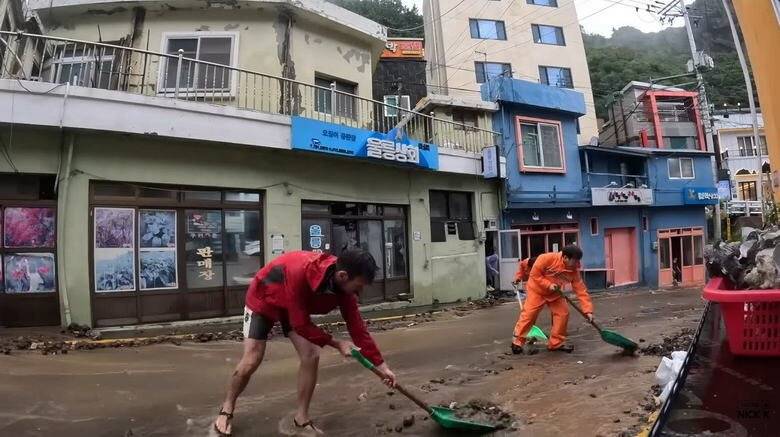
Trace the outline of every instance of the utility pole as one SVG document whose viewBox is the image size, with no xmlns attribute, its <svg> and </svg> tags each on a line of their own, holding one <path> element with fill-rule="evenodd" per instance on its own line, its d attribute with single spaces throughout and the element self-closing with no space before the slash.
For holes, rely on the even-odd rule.
<svg viewBox="0 0 780 437">
<path fill-rule="evenodd" d="M 752 121 L 753 135 L 753 140 L 757 158 L 758 170 L 758 180 L 757 195 L 760 202 L 762 214 L 762 222 L 764 222 L 764 188 L 763 165 L 757 111 L 754 97 L 754 93 L 742 46 L 729 5 L 727 0 L 722 0 L 723 5 L 728 19 L 732 35 L 742 70 L 747 91 Z"/>
<path fill-rule="evenodd" d="M 683 17 L 690 47 L 693 67 L 696 74 L 697 84 L 697 88 L 699 92 L 699 102 L 701 109 L 702 122 L 704 126 L 707 151 L 714 152 L 714 143 L 712 133 L 712 125 L 709 104 L 706 95 L 706 91 L 703 77 L 699 69 L 699 65 L 701 60 L 697 48 L 690 19 L 689 12 L 685 4 L 685 0 L 673 1 L 661 9 L 660 14 L 664 16 L 675 17 Z M 714 238 L 719 241 L 722 237 L 721 224 L 721 213 L 720 202 L 714 206 Z M 713 181 L 717 186 L 718 178 L 717 166 L 714 155 L 711 160 L 713 172 Z M 679 7 L 679 13 L 673 13 L 675 2 Z"/>
</svg>

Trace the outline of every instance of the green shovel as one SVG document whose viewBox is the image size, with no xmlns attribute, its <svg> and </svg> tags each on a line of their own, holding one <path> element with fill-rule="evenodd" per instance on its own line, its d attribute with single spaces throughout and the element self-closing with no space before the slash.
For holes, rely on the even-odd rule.
<svg viewBox="0 0 780 437">
<path fill-rule="evenodd" d="M 633 354 L 638 348 L 638 344 L 627 338 L 613 331 L 602 329 L 595 321 L 589 320 L 587 316 L 578 305 L 577 305 L 558 287 L 557 289 L 558 293 L 588 321 L 594 328 L 598 330 L 601 338 L 604 342 L 622 348 L 626 353 Z"/>
<path fill-rule="evenodd" d="M 498 428 L 493 425 L 469 421 L 456 417 L 454 410 L 448 408 L 429 405 L 408 391 L 403 386 L 396 384 L 395 389 L 411 400 L 430 415 L 430 417 L 442 427 L 446 429 L 452 429 L 479 432 L 487 432 L 494 431 Z M 381 378 L 385 376 L 367 359 L 362 355 L 358 349 L 352 349 L 352 355 L 358 362 Z"/>
</svg>

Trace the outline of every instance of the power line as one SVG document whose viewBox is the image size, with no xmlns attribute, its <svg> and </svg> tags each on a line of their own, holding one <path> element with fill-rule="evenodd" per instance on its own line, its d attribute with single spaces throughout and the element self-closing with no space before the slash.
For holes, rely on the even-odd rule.
<svg viewBox="0 0 780 437">
<path fill-rule="evenodd" d="M 421 25 L 410 28 L 403 29 L 399 29 L 386 26 L 388 30 L 392 30 L 398 32 L 406 32 L 416 30 L 423 28 L 428 24 L 430 24 L 438 20 L 440 21 L 443 18 L 448 14 L 465 2 L 467 0 L 462 0 L 451 8 L 439 16 L 434 18 L 428 23 L 424 22 Z"/>
</svg>

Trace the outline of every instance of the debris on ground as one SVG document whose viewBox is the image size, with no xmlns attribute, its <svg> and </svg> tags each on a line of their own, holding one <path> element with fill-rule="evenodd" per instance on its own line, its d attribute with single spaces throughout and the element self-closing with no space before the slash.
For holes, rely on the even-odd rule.
<svg viewBox="0 0 780 437">
<path fill-rule="evenodd" d="M 455 417 L 470 421 L 494 426 L 498 429 L 505 429 L 510 427 L 514 421 L 513 416 L 509 413 L 504 411 L 497 405 L 488 401 L 477 399 L 462 405 L 458 404 L 451 407 L 455 412 Z"/>
<path fill-rule="evenodd" d="M 755 230 L 751 232 L 740 242 L 732 242 L 728 243 L 720 241 L 705 247 L 704 254 L 708 271 L 711 276 L 723 277 L 729 280 L 737 290 L 770 289 L 780 288 L 780 229 L 774 226 L 765 230 Z"/>
<path fill-rule="evenodd" d="M 676 334 L 664 337 L 662 343 L 655 343 L 641 349 L 640 351 L 643 355 L 658 356 L 667 356 L 676 351 L 687 351 L 694 340 L 696 332 L 693 328 L 684 328 Z"/>
</svg>

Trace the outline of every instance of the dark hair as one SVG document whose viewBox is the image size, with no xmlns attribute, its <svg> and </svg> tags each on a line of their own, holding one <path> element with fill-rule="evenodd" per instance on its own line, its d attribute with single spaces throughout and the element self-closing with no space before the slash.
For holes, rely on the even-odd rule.
<svg viewBox="0 0 780 437">
<path fill-rule="evenodd" d="M 578 246 L 574 245 L 566 245 L 562 250 L 562 255 L 568 258 L 576 260 L 581 260 L 583 256 L 583 252 Z"/>
<path fill-rule="evenodd" d="M 374 281 L 378 267 L 374 258 L 369 252 L 358 249 L 352 249 L 344 252 L 339 256 L 336 262 L 336 271 L 346 271 L 350 280 L 360 276 L 370 284 Z"/>
</svg>

